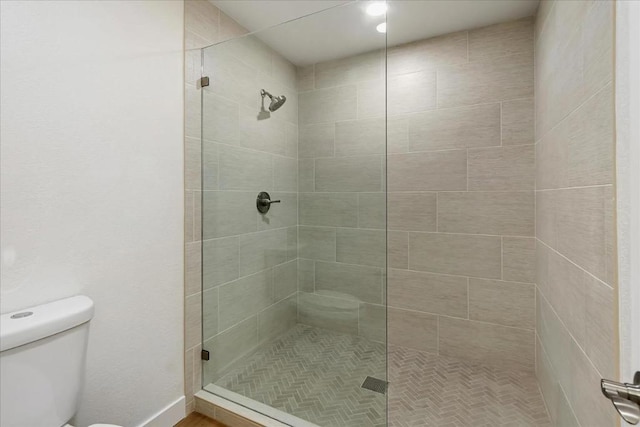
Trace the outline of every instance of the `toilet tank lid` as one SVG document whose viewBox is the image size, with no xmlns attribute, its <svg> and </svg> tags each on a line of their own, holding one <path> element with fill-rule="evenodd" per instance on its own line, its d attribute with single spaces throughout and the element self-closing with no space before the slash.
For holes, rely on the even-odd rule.
<svg viewBox="0 0 640 427">
<path fill-rule="evenodd" d="M 1 315 L 0 320 L 0 351 L 4 351 L 39 340 L 64 331 L 89 321 L 93 317 L 94 309 L 93 301 L 84 295 L 72 297 Z"/>
</svg>

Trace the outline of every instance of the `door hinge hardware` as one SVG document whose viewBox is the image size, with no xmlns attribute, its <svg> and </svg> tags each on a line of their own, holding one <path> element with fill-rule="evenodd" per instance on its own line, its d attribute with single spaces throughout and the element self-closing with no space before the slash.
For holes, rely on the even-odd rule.
<svg viewBox="0 0 640 427">
<path fill-rule="evenodd" d="M 206 361 L 210 360 L 210 355 L 209 351 L 205 350 L 202 350 L 201 353 L 201 360 L 205 360 Z"/>
<path fill-rule="evenodd" d="M 210 83 L 209 78 L 208 76 L 204 76 L 199 79 L 197 85 L 198 89 L 209 86 Z"/>
</svg>

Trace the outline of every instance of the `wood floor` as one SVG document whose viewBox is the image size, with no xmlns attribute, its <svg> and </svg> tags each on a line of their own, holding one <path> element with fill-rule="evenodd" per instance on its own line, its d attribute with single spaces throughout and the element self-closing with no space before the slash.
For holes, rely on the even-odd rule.
<svg viewBox="0 0 640 427">
<path fill-rule="evenodd" d="M 199 413 L 193 412 L 187 417 L 178 423 L 175 427 L 227 427 L 227 426 L 216 421 Z"/>
</svg>

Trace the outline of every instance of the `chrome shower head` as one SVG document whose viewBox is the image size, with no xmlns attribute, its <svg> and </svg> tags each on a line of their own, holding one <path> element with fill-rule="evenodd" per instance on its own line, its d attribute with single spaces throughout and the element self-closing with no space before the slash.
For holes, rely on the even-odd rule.
<svg viewBox="0 0 640 427">
<path fill-rule="evenodd" d="M 268 106 L 269 111 L 273 112 L 280 108 L 286 101 L 286 97 L 284 95 L 278 96 L 274 96 L 272 95 L 268 92 L 263 89 L 261 91 L 261 95 L 264 101 L 264 97 L 267 96 L 269 97 L 271 101 L 269 107 Z"/>
</svg>

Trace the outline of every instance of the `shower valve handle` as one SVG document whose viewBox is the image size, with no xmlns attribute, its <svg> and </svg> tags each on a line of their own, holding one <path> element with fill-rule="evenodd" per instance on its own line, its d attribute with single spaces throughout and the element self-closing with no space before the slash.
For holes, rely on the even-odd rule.
<svg viewBox="0 0 640 427">
<path fill-rule="evenodd" d="M 266 192 L 260 192 L 257 197 L 256 202 L 256 206 L 259 212 L 263 214 L 267 213 L 269 211 L 271 204 L 277 203 L 281 203 L 281 200 L 271 200 L 270 195 Z"/>
</svg>

